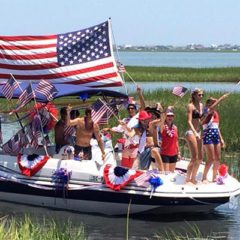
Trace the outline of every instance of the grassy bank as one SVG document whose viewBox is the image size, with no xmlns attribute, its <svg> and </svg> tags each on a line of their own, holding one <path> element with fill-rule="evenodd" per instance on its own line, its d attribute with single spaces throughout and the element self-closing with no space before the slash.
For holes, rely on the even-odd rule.
<svg viewBox="0 0 240 240">
<path fill-rule="evenodd" d="M 10 218 L 4 217 L 0 220 L 0 240 L 26 240 L 30 239 L 39 240 L 70 240 L 68 239 L 75 240 L 80 240 L 87 239 L 85 235 L 83 226 L 80 223 L 78 228 L 72 226 L 72 222 L 70 221 L 63 223 L 58 222 L 54 220 L 46 220 L 46 219 L 41 222 L 38 220 L 33 221 L 33 220 L 26 216 L 26 217 L 22 219 L 17 221 L 14 217 Z"/>
<path fill-rule="evenodd" d="M 159 82 L 158 81 L 195 82 L 236 82 L 240 80 L 240 67 L 213 68 L 188 68 L 166 67 L 146 67 L 130 66 L 126 66 L 126 69 L 131 76 L 135 81 L 140 81 L 144 82 L 153 81 Z M 130 81 L 129 77 L 125 73 L 125 80 Z"/>
<path fill-rule="evenodd" d="M 240 151 L 239 147 L 240 143 L 240 130 L 239 126 L 238 119 L 240 119 L 240 113 L 239 109 L 240 103 L 240 99 L 239 94 L 232 94 L 218 106 L 218 110 L 220 118 L 220 124 L 221 132 L 226 143 L 226 152 L 233 152 Z M 156 102 L 161 102 L 164 107 L 171 105 L 175 105 L 175 123 L 178 127 L 179 135 L 180 138 L 184 139 L 187 128 L 187 120 L 186 107 L 189 101 L 190 97 L 189 93 L 182 98 L 177 97 L 172 95 L 170 91 L 162 90 L 151 91 L 144 92 L 144 97 L 147 105 L 152 105 L 153 107 Z M 203 100 L 203 104 L 209 96 L 217 98 L 221 96 L 219 93 L 205 93 Z M 126 111 L 120 112 L 120 119 L 127 115 Z M 115 118 L 110 120 L 110 125 L 117 124 Z M 183 139 L 180 143 L 184 143 Z M 135 94 L 135 99 L 138 99 Z"/>
</svg>

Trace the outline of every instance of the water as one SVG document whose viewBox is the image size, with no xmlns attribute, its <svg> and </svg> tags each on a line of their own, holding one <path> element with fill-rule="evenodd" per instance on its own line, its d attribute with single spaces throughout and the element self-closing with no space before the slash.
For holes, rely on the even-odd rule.
<svg viewBox="0 0 240 240">
<path fill-rule="evenodd" d="M 240 209 L 235 210 L 229 209 L 227 204 L 207 214 L 187 214 L 175 215 L 153 216 L 145 216 L 131 217 L 129 220 L 129 239 L 133 240 L 144 239 L 153 239 L 157 233 L 163 233 L 168 229 L 181 233 L 192 232 L 191 227 L 195 225 L 205 237 L 211 235 L 211 239 L 239 239 L 240 235 Z M 119 240 L 126 239 L 126 217 L 112 217 L 60 211 L 44 208 L 40 208 L 0 202 L 0 217 L 5 216 L 13 216 L 17 219 L 22 219 L 25 214 L 29 215 L 33 219 L 54 219 L 65 224 L 69 218 L 76 229 L 83 223 L 88 240 L 103 239 L 108 239 Z M 240 66 L 240 53 L 147 53 L 145 52 L 141 53 L 119 52 L 120 58 L 125 65 L 146 66 L 161 66 L 184 67 L 217 67 Z M 232 91 L 235 85 L 230 83 L 184 83 L 163 82 L 159 83 L 139 83 L 144 90 L 167 89 L 171 89 L 175 86 L 180 85 L 184 86 L 190 89 L 197 87 L 201 87 L 206 91 Z M 7 124 L 2 126 L 2 129 L 5 141 L 17 131 L 18 124 L 12 125 Z M 135 91 L 136 86 L 128 82 L 127 87 L 130 92 Z M 239 86 L 236 91 L 240 91 Z"/>
<path fill-rule="evenodd" d="M 207 52 L 119 52 L 119 58 L 122 63 L 127 66 L 151 66 L 174 67 L 194 67 L 199 68 L 220 67 L 240 67 L 240 53 L 229 53 Z"/>
<path fill-rule="evenodd" d="M 195 88 L 201 88 L 206 92 L 236 92 L 240 93 L 240 85 L 236 85 L 235 83 L 228 83 L 208 82 L 137 82 L 137 85 L 141 86 L 141 87 L 144 91 L 165 90 L 171 90 L 176 86 L 183 86 L 189 89 L 189 91 L 193 90 Z M 136 86 L 132 83 L 127 82 L 126 85 L 128 92 L 136 92 Z M 121 91 L 125 92 L 125 89 L 121 87 Z M 115 91 L 117 89 L 111 88 Z"/>
<path fill-rule="evenodd" d="M 156 216 L 140 216 L 130 217 L 129 222 L 129 239 L 133 240 L 144 239 L 154 239 L 155 234 L 163 234 L 165 231 L 170 229 L 177 233 L 185 234 L 187 232 L 194 232 L 191 230 L 195 225 L 204 236 L 218 236 L 218 239 L 239 239 L 240 234 L 240 230 L 239 226 L 240 222 L 240 210 L 233 210 L 229 209 L 227 204 L 219 207 L 218 209 L 206 214 L 183 214 Z M 70 220 L 73 225 L 73 231 L 79 228 L 82 222 L 88 240 L 105 239 L 121 240 L 126 238 L 126 216 L 120 217 L 112 217 L 77 213 L 27 206 L 20 206 L 16 204 L 0 202 L 0 217 L 5 216 L 13 216 L 17 219 L 22 219 L 26 213 L 33 221 L 37 218 L 38 222 L 43 219 L 53 219 L 63 224 Z M 220 238 L 221 236 L 225 238 Z"/>
</svg>

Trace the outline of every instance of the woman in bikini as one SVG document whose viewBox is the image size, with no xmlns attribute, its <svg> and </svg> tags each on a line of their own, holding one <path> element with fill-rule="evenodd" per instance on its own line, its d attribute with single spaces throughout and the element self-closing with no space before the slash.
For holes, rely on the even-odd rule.
<svg viewBox="0 0 240 240">
<path fill-rule="evenodd" d="M 191 95 L 191 100 L 187 107 L 187 115 L 188 129 L 186 133 L 186 140 L 188 144 L 191 156 L 191 160 L 188 166 L 187 170 L 186 183 L 197 184 L 196 177 L 197 172 L 200 164 L 202 161 L 203 155 L 203 151 L 201 135 L 200 126 L 201 128 L 200 119 L 201 118 L 203 111 L 203 105 L 201 102 L 203 95 L 203 90 L 198 88 L 195 88 Z"/>
<path fill-rule="evenodd" d="M 207 176 L 207 175 L 212 164 L 213 164 L 213 172 L 212 181 L 216 180 L 217 171 L 219 167 L 220 163 L 221 155 L 221 147 L 225 147 L 225 144 L 219 128 L 219 116 L 217 111 L 216 110 L 217 105 L 230 94 L 228 93 L 222 96 L 218 99 L 213 98 L 209 98 L 206 102 L 206 106 L 204 109 L 204 113 L 201 119 L 201 122 L 203 126 L 203 141 L 204 149 L 206 153 L 207 160 L 205 166 L 202 180 L 204 183 L 208 183 Z"/>
</svg>

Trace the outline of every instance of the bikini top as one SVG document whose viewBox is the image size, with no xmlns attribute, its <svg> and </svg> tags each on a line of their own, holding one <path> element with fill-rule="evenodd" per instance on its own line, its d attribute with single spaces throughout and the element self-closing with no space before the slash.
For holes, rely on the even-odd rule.
<svg viewBox="0 0 240 240">
<path fill-rule="evenodd" d="M 201 115 L 197 109 L 194 109 L 192 112 L 192 118 L 195 119 L 201 118 Z"/>
</svg>

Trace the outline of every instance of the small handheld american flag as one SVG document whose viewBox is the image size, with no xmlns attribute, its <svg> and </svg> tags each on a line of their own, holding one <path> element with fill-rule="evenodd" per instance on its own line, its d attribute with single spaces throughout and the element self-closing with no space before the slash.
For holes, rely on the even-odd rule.
<svg viewBox="0 0 240 240">
<path fill-rule="evenodd" d="M 188 89 L 185 87 L 181 86 L 177 86 L 173 88 L 172 93 L 173 94 L 177 96 L 182 98 L 186 93 Z"/>
</svg>

